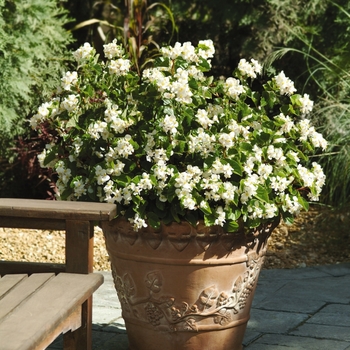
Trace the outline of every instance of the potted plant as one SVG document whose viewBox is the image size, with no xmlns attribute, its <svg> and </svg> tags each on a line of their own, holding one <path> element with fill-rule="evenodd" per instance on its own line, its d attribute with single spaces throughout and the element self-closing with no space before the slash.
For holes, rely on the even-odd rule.
<svg viewBox="0 0 350 350">
<path fill-rule="evenodd" d="M 326 178 L 317 162 L 309 162 L 308 156 L 326 148 L 326 142 L 305 117 L 312 109 L 313 104 L 308 95 L 297 95 L 292 81 L 282 72 L 264 82 L 260 76 L 261 66 L 257 61 L 241 59 L 233 77 L 225 79 L 215 79 L 209 75 L 214 51 L 212 40 L 201 40 L 195 48 L 189 42 L 159 49 L 159 56 L 143 68 L 139 74 L 124 49 L 115 41 L 104 46 L 105 56 L 102 60 L 88 43 L 73 53 L 78 65 L 76 71 L 66 73 L 51 100 L 43 104 L 31 119 L 31 126 L 40 133 L 51 134 L 52 141 L 39 157 L 42 166 L 52 168 L 57 172 L 58 200 L 104 201 L 117 204 L 118 218 L 103 227 L 116 288 L 122 307 L 131 349 L 240 349 L 259 272 L 262 264 L 268 237 L 281 219 L 290 223 L 299 211 L 308 209 L 308 200 L 317 201 Z"/>
</svg>

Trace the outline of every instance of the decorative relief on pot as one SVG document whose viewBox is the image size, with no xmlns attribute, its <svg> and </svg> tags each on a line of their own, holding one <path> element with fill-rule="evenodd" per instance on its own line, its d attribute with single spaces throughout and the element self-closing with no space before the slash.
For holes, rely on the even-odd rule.
<svg viewBox="0 0 350 350">
<path fill-rule="evenodd" d="M 251 294 L 256 283 L 263 261 L 263 257 L 253 252 L 248 252 L 247 271 L 237 277 L 232 286 L 231 290 L 227 291 L 219 290 L 216 285 L 211 285 L 198 292 L 198 298 L 194 303 L 190 304 L 184 301 L 178 302 L 174 295 L 162 295 L 162 290 L 164 282 L 161 271 L 152 271 L 146 274 L 144 282 L 144 286 L 148 292 L 148 295 L 138 296 L 134 281 L 130 274 L 126 273 L 122 276 L 118 276 L 113 269 L 114 280 L 119 299 L 122 305 L 123 313 L 127 313 L 129 317 L 135 317 L 139 321 L 151 324 L 155 327 L 160 327 L 173 331 L 198 331 L 208 327 L 223 328 L 229 328 L 235 321 L 234 315 L 240 313 L 244 308 L 248 298 Z"/>
</svg>

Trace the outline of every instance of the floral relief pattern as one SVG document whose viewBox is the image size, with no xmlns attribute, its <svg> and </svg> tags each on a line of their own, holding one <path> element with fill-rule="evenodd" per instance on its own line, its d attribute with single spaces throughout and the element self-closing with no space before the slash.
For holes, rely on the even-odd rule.
<svg viewBox="0 0 350 350">
<path fill-rule="evenodd" d="M 220 291 L 215 285 L 211 285 L 199 292 L 197 301 L 192 304 L 183 301 L 179 303 L 174 296 L 166 295 L 161 295 L 163 284 L 163 277 L 160 271 L 152 271 L 148 273 L 145 278 L 145 285 L 148 291 L 148 295 L 144 296 L 137 296 L 135 284 L 130 274 L 126 273 L 122 276 L 118 276 L 113 269 L 113 275 L 119 299 L 123 307 L 124 312 L 132 314 L 140 321 L 149 323 L 155 327 L 160 326 L 165 326 L 172 331 L 199 331 L 203 323 L 225 328 L 229 327 L 231 323 L 235 321 L 234 316 L 242 311 L 246 304 L 248 298 L 251 294 L 256 283 L 261 266 L 263 262 L 263 257 L 254 252 L 248 253 L 247 271 L 236 278 L 230 291 Z"/>
</svg>

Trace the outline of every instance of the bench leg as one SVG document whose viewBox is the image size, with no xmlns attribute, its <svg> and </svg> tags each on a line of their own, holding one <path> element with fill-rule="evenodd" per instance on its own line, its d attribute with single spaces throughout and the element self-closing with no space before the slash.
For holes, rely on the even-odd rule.
<svg viewBox="0 0 350 350">
<path fill-rule="evenodd" d="M 92 295 L 82 306 L 82 318 L 81 327 L 74 331 L 70 331 L 64 334 L 63 337 L 64 350 L 92 350 Z"/>
</svg>

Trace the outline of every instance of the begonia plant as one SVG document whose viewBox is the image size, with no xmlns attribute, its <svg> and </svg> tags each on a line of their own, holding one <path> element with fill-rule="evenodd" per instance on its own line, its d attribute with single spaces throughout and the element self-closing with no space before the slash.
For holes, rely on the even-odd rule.
<svg viewBox="0 0 350 350">
<path fill-rule="evenodd" d="M 289 223 L 302 210 L 307 210 L 309 201 L 317 201 L 326 178 L 319 164 L 310 161 L 309 156 L 326 149 L 327 143 L 311 124 L 306 115 L 312 111 L 313 104 L 308 95 L 297 95 L 293 82 L 282 72 L 266 81 L 261 76 L 262 66 L 255 60 L 241 59 L 232 77 L 216 79 L 210 75 L 211 61 L 215 51 L 211 40 L 200 41 L 196 47 L 189 42 L 161 48 L 158 57 L 138 74 L 131 59 L 120 45 L 115 41 L 104 46 L 105 57 L 100 58 L 88 43 L 73 53 L 77 63 L 76 71 L 66 72 L 51 100 L 42 104 L 30 121 L 31 127 L 41 132 L 50 130 L 54 138 L 39 157 L 43 167 L 53 168 L 57 173 L 58 199 L 96 201 L 116 203 L 119 215 L 126 217 L 136 230 L 150 225 L 157 229 L 162 221 L 166 224 L 185 220 L 195 226 L 202 219 L 207 226 L 220 225 L 228 232 L 235 232 L 242 222 L 245 228 L 252 228 L 281 217 Z"/>
</svg>

